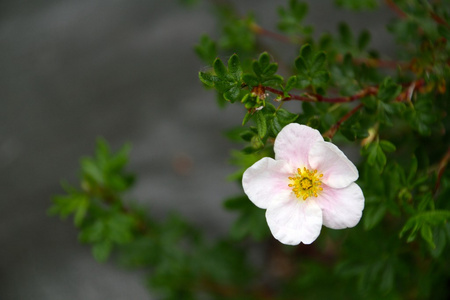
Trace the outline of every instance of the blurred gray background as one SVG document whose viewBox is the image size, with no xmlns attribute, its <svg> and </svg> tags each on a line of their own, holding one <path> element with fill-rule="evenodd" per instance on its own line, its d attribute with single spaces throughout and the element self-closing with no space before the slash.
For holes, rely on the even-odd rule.
<svg viewBox="0 0 450 300">
<path fill-rule="evenodd" d="M 207 3 L 188 9 L 173 1 L 140 0 L 136 1 L 75 0 L 21 1 L 1 0 L 0 5 L 0 294 L 0 300 L 81 299 L 85 300 L 152 299 L 145 286 L 141 272 L 121 269 L 112 263 L 97 264 L 91 256 L 89 247 L 78 244 L 77 235 L 71 220 L 61 221 L 46 214 L 52 195 L 62 193 L 59 183 L 63 179 L 76 184 L 79 157 L 93 154 L 96 137 L 103 136 L 116 149 L 126 142 L 132 142 L 130 170 L 138 175 L 138 181 L 132 195 L 155 216 L 163 216 L 170 211 L 179 211 L 198 226 L 205 228 L 210 235 L 225 234 L 234 216 L 223 211 L 221 205 L 222 199 L 240 192 L 240 187 L 224 179 L 236 169 L 227 163 L 232 145 L 221 133 L 227 128 L 240 124 L 244 112 L 238 104 L 221 111 L 217 108 L 214 93 L 203 90 L 196 73 L 206 67 L 194 54 L 193 48 L 202 33 L 214 33 L 216 28 L 210 7 Z M 315 26 L 318 33 L 326 30 L 335 31 L 337 22 L 345 20 L 358 32 L 360 28 L 369 27 L 373 34 L 371 46 L 387 54 L 392 54 L 392 41 L 385 31 L 386 20 L 394 15 L 386 9 L 358 14 L 335 9 L 330 1 L 310 1 L 310 12 L 305 22 Z M 258 22 L 271 30 L 278 19 L 275 8 L 285 1 L 234 1 L 241 12 L 254 11 Z M 295 55 L 295 47 L 286 52 Z"/>
</svg>

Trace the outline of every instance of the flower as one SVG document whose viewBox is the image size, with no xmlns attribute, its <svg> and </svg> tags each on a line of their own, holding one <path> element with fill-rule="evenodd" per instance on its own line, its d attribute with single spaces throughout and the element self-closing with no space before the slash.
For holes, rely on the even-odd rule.
<svg viewBox="0 0 450 300">
<path fill-rule="evenodd" d="M 319 131 L 303 125 L 293 123 L 284 127 L 276 138 L 274 145 L 275 159 L 265 157 L 255 163 L 244 172 L 242 180 L 244 191 L 252 202 L 260 208 L 266 209 L 266 219 L 269 227 L 274 237 L 284 244 L 295 245 L 301 243 L 310 244 L 319 236 L 322 225 L 334 229 L 340 229 L 354 227 L 360 220 L 364 206 L 364 195 L 359 186 L 354 182 L 358 177 L 358 171 L 354 165 L 339 148 L 329 142 L 325 142 Z"/>
</svg>

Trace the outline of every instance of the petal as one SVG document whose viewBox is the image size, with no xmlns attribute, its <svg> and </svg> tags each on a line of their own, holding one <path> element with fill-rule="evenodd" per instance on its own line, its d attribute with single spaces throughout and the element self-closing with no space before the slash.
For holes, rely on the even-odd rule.
<svg viewBox="0 0 450 300">
<path fill-rule="evenodd" d="M 290 197 L 279 198 L 272 202 L 266 212 L 266 218 L 269 227 L 274 237 L 282 243 L 289 245 L 298 245 L 299 243 L 310 244 L 319 236 L 322 225 L 322 212 L 320 208 L 314 200 L 307 199 L 306 201 L 297 199 L 292 193 L 288 196 Z"/>
<path fill-rule="evenodd" d="M 318 141 L 323 141 L 323 137 L 321 136 L 320 132 L 307 126 L 295 123 L 291 123 L 282 129 L 276 138 L 274 146 L 275 155 L 275 159 L 286 160 L 293 166 L 297 168 L 305 167 L 309 168 L 308 159 L 308 154 L 312 145 Z"/>
<path fill-rule="evenodd" d="M 312 146 L 308 156 L 310 165 L 312 169 L 316 169 L 323 174 L 322 182 L 331 187 L 336 188 L 342 188 L 347 186 L 353 182 L 356 181 L 359 176 L 357 168 L 355 166 L 338 147 L 331 143 L 327 142 L 317 142 Z"/>
<path fill-rule="evenodd" d="M 353 227 L 358 223 L 361 218 L 364 207 L 364 196 L 362 191 L 356 183 L 351 183 L 349 186 L 341 189 L 335 189 L 327 186 L 323 186 L 323 190 L 317 199 L 317 203 L 321 207 L 323 216 L 323 222 L 324 226 L 334 229 L 340 229 Z"/>
<path fill-rule="evenodd" d="M 252 202 L 257 206 L 264 209 L 268 207 L 274 197 L 280 194 L 286 195 L 292 192 L 290 187 L 288 186 L 289 182 L 289 177 L 293 173 L 288 164 L 284 161 L 277 161 L 268 157 L 264 157 L 251 166 L 244 172 L 242 182 L 244 191 Z"/>
</svg>

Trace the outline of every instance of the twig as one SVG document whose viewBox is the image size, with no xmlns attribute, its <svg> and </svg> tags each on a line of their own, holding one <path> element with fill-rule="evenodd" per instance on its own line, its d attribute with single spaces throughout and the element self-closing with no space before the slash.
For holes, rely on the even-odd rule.
<svg viewBox="0 0 450 300">
<path fill-rule="evenodd" d="M 400 18 L 407 18 L 408 16 L 404 11 L 400 9 L 396 3 L 392 0 L 385 0 L 385 1 L 389 8 L 393 10 Z"/>
<path fill-rule="evenodd" d="M 323 135 L 323 137 L 327 137 L 331 139 L 333 138 L 335 134 L 342 124 L 344 122 L 348 119 L 363 107 L 363 104 L 361 103 L 355 107 L 346 114 L 337 122 L 326 132 Z"/>
<path fill-rule="evenodd" d="M 272 38 L 281 42 L 289 44 L 295 43 L 301 43 L 300 39 L 296 42 L 296 41 L 284 35 L 278 33 L 261 27 L 257 24 L 256 23 L 252 23 L 250 27 L 250 28 L 254 33 Z"/>
<path fill-rule="evenodd" d="M 317 102 L 340 103 L 345 103 L 354 101 L 365 97 L 371 95 L 375 95 L 378 91 L 378 87 L 368 87 L 354 95 L 345 97 L 335 97 L 331 98 L 325 97 L 319 94 L 307 93 L 303 96 L 299 95 L 295 95 L 288 93 L 288 96 L 281 99 L 280 101 L 288 101 L 295 100 L 307 102 Z M 284 96 L 285 94 L 284 92 L 270 87 L 264 87 L 266 91 L 276 94 L 280 96 Z"/>
<path fill-rule="evenodd" d="M 391 69 L 395 69 L 399 67 L 402 68 L 409 68 L 411 67 L 411 63 L 405 62 L 400 62 L 388 60 L 384 60 L 372 58 L 352 58 L 352 62 L 357 65 L 364 64 L 368 65 L 367 66 L 383 68 Z M 337 54 L 337 61 L 342 63 L 343 59 L 343 55 L 339 54 L 338 56 Z"/>
<path fill-rule="evenodd" d="M 437 181 L 433 190 L 433 196 L 436 194 L 440 186 L 441 179 L 445 170 L 449 160 L 450 160 L 450 147 L 449 147 L 446 153 L 439 163 L 438 172 L 438 176 Z"/>
</svg>

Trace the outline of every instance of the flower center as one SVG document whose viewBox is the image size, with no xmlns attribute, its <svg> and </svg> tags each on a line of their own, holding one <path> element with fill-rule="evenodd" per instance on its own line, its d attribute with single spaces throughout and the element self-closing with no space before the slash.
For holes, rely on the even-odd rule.
<svg viewBox="0 0 450 300">
<path fill-rule="evenodd" d="M 318 174 L 316 169 L 312 171 L 304 167 L 303 170 L 298 167 L 297 172 L 293 177 L 289 177 L 289 179 L 292 182 L 287 186 L 292 187 L 292 191 L 295 193 L 297 198 L 303 198 L 305 201 L 307 198 L 312 196 L 317 197 L 318 195 L 323 189 L 321 186 L 322 182 L 320 180 L 321 177 L 323 177 L 323 174 Z"/>
</svg>

